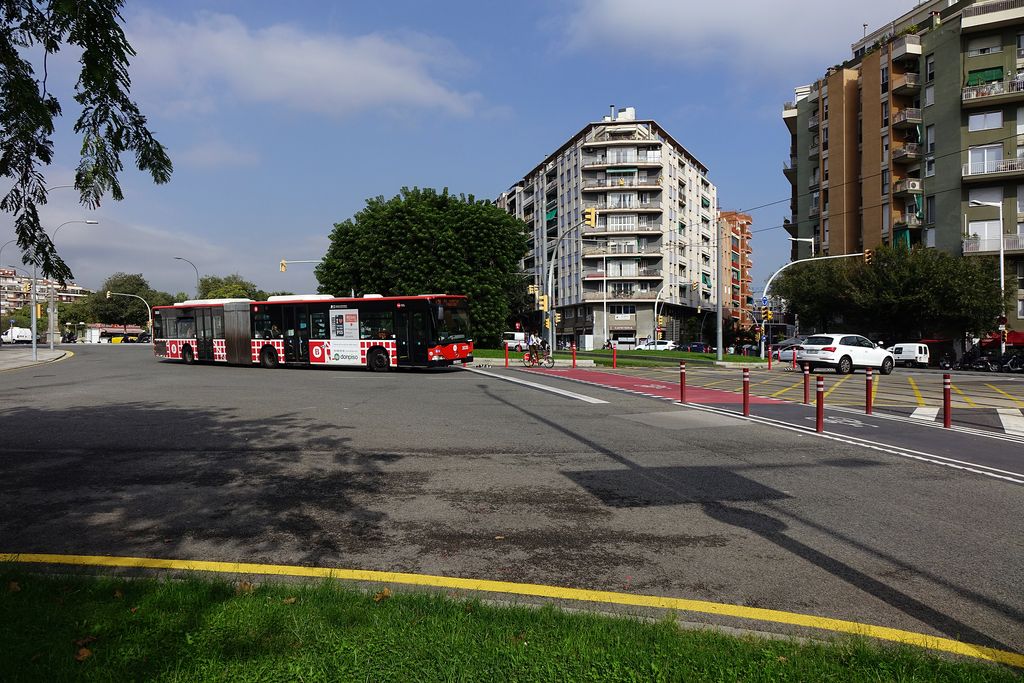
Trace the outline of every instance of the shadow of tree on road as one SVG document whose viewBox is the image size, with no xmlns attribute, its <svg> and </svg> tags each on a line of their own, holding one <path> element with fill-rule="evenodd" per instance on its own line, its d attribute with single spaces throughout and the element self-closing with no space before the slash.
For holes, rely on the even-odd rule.
<svg viewBox="0 0 1024 683">
<path fill-rule="evenodd" d="M 367 506 L 367 500 L 404 487 L 403 474 L 387 472 L 382 466 L 400 455 L 362 454 L 349 448 L 345 425 L 311 420 L 296 412 L 255 419 L 242 418 L 230 409 L 184 409 L 156 403 L 135 403 L 55 410 L 16 408 L 0 412 L 5 428 L 0 446 L 0 516 L 5 520 L 0 535 L 0 551 L 99 554 L 142 554 L 161 557 L 312 563 L 335 559 L 356 547 L 363 549 L 384 544 L 384 514 Z"/>
</svg>

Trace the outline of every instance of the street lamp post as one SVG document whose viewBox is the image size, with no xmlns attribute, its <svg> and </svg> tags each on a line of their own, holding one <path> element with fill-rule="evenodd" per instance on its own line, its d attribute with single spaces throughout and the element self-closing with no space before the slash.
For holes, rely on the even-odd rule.
<svg viewBox="0 0 1024 683">
<path fill-rule="evenodd" d="M 1004 246 L 1003 207 L 1002 202 L 989 202 L 977 200 L 969 200 L 969 206 L 985 206 L 998 208 L 999 214 L 999 229 L 998 233 L 999 249 L 999 264 L 1000 302 L 1003 318 L 1006 314 L 1005 303 L 1005 259 Z M 1001 358 L 1006 352 L 1006 346 L 1002 331 L 1000 331 L 1000 352 Z"/>
<path fill-rule="evenodd" d="M 2 323 L 3 321 L 2 317 L 4 306 L 3 306 L 6 293 L 6 288 L 0 285 L 0 331 L 3 327 Z M 11 239 L 0 246 L 0 264 L 2 264 L 2 252 L 5 247 L 17 241 L 17 239 Z"/>
<path fill-rule="evenodd" d="M 150 343 L 155 345 L 154 332 L 152 309 L 150 305 L 143 297 L 128 293 L 119 293 L 108 290 L 105 295 L 108 299 L 114 296 L 130 297 L 141 300 L 146 305 L 147 309 L 149 322 Z"/>
<path fill-rule="evenodd" d="M 56 313 L 55 288 L 52 279 L 49 285 L 49 304 L 48 327 L 49 347 L 52 352 L 54 349 L 54 338 L 56 331 Z M 66 225 L 76 223 L 91 225 L 96 225 L 99 221 L 92 219 L 66 221 L 55 228 L 51 236 L 51 241 L 54 241 L 60 229 Z"/>
<path fill-rule="evenodd" d="M 815 258 L 815 251 L 814 247 L 815 241 L 813 238 L 800 238 L 788 237 L 789 241 L 800 242 L 806 242 L 810 243 L 811 258 Z"/>
<path fill-rule="evenodd" d="M 176 260 L 180 260 L 184 261 L 188 263 L 194 268 L 196 275 L 197 286 L 196 293 L 197 298 L 199 298 L 201 293 L 200 290 L 200 278 L 198 269 L 193 262 L 185 258 L 181 257 L 172 257 Z"/>
</svg>

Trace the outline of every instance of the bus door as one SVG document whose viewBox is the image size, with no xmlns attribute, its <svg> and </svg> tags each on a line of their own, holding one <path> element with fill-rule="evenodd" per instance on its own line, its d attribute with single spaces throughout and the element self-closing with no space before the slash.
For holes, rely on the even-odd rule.
<svg viewBox="0 0 1024 683">
<path fill-rule="evenodd" d="M 304 304 L 290 305 L 284 307 L 284 336 L 285 358 L 287 362 L 296 363 L 309 363 L 309 346 L 310 326 L 308 306 Z"/>
<path fill-rule="evenodd" d="M 409 312 L 409 355 L 414 365 L 421 366 L 427 365 L 427 347 L 430 342 L 431 332 L 430 319 L 425 309 L 414 309 Z"/>
<path fill-rule="evenodd" d="M 197 343 L 197 360 L 211 361 L 214 359 L 213 342 L 214 335 L 213 326 L 213 317 L 211 308 L 197 308 L 195 311 L 196 335 Z"/>
</svg>

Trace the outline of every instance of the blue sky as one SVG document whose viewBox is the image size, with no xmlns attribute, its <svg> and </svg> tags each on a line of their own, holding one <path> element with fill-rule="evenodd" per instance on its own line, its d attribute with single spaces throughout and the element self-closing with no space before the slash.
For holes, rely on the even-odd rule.
<svg viewBox="0 0 1024 683">
<path fill-rule="evenodd" d="M 176 165 L 171 183 L 157 187 L 125 161 L 124 202 L 107 201 L 93 213 L 76 206 L 74 191 L 56 190 L 42 213 L 45 227 L 80 218 L 100 220 L 97 226 L 67 225 L 56 242 L 81 284 L 96 288 L 112 271 L 142 272 L 157 289 L 194 292 L 195 272 L 173 256 L 189 258 L 203 275 L 237 272 L 268 290 L 316 291 L 311 265 L 296 264 L 280 274 L 279 259 L 320 259 L 333 224 L 353 216 L 372 195 L 394 196 L 403 186 L 437 187 L 485 198 L 494 198 L 587 123 L 607 114 L 610 105 L 635 107 L 639 118 L 654 118 L 709 168 L 723 209 L 745 209 L 788 198 L 789 190 L 780 168 L 788 156 L 788 135 L 780 111 L 793 90 L 849 56 L 852 41 L 916 5 L 912 0 L 865 0 L 828 7 L 828 22 L 822 22 L 823 4 L 806 0 L 743 0 L 699 4 L 677 0 L 563 0 L 513 3 L 184 0 L 169 3 L 128 0 L 124 28 L 138 54 L 132 63 L 133 93 Z M 57 158 L 46 174 L 51 187 L 72 182 L 78 144 L 70 129 L 76 114 L 68 94 L 76 76 L 75 54 L 66 53 L 50 64 L 51 80 L 66 109 L 57 134 Z M 777 228 L 754 235 L 754 288 L 788 257 L 785 231 Z M 755 230 L 779 226 L 789 210 L 786 202 L 752 212 Z M 824 23 L 844 30 L 822 35 Z"/>
</svg>

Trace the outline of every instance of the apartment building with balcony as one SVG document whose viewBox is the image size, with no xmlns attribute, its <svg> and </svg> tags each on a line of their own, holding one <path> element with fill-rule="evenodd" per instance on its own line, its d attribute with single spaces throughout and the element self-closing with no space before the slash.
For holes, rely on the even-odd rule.
<svg viewBox="0 0 1024 683">
<path fill-rule="evenodd" d="M 0 268 L 0 320 L 31 303 L 31 288 L 32 278 L 19 275 L 16 270 L 9 268 Z M 79 300 L 93 291 L 69 282 L 63 288 L 59 282 L 53 281 L 43 278 L 36 278 L 36 297 L 38 303 L 47 304 L 52 291 L 54 296 L 54 300 L 59 303 L 69 303 Z"/>
<path fill-rule="evenodd" d="M 719 274 L 724 285 L 723 310 L 723 320 L 733 322 L 738 328 L 749 328 L 755 325 L 754 314 L 754 301 L 752 289 L 751 233 L 752 219 L 750 215 L 734 211 L 720 211 L 718 238 L 724 246 L 722 262 Z"/>
<path fill-rule="evenodd" d="M 614 109 L 600 121 L 587 124 L 499 197 L 496 204 L 528 223 L 530 250 L 522 265 L 530 282 L 546 292 L 549 265 L 553 265 L 552 307 L 562 315 L 556 329 L 557 339 L 584 345 L 588 339 L 600 347 L 604 340 L 629 340 L 655 335 L 655 306 L 665 319 L 664 338 L 679 339 L 685 320 L 715 305 L 718 268 L 715 242 L 718 228 L 717 189 L 708 178 L 708 169 L 654 120 L 637 120 L 634 108 Z M 596 209 L 596 226 L 583 225 L 584 210 Z"/>
<path fill-rule="evenodd" d="M 927 0 L 851 46 L 852 58 L 827 70 L 818 81 L 795 89 L 795 100 L 783 106 L 783 119 L 791 134 L 790 161 L 783 165 L 786 178 L 791 182 L 791 220 L 786 226 L 791 236 L 813 241 L 815 255 L 854 253 L 883 244 L 919 245 L 965 256 L 998 258 L 1001 246 L 1007 275 L 1016 274 L 1016 310 L 1007 311 L 1011 329 L 1024 330 L 1024 0 Z M 812 255 L 809 241 L 793 241 L 792 258 L 805 258 Z"/>
</svg>

